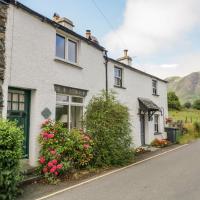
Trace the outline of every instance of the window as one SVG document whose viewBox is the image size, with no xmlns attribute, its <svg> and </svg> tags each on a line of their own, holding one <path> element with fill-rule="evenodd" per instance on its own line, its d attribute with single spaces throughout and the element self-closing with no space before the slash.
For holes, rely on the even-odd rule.
<svg viewBox="0 0 200 200">
<path fill-rule="evenodd" d="M 122 69 L 117 67 L 114 67 L 114 85 L 118 87 L 122 87 Z"/>
<path fill-rule="evenodd" d="M 154 132 L 157 132 L 155 133 L 159 132 L 159 115 L 154 115 Z"/>
<path fill-rule="evenodd" d="M 78 128 L 82 128 L 83 110 L 83 98 L 81 97 L 73 96 L 62 94 L 57 94 L 56 97 L 57 104 L 56 105 L 56 121 L 61 121 L 67 129 Z"/>
<path fill-rule="evenodd" d="M 65 59 L 65 38 L 57 34 L 56 35 L 56 57 L 58 57 L 64 59 Z"/>
<path fill-rule="evenodd" d="M 68 40 L 68 61 L 73 63 L 77 63 L 77 43 L 71 40 Z"/>
<path fill-rule="evenodd" d="M 157 81 L 156 80 L 152 80 L 152 90 L 153 88 L 152 92 L 153 90 L 153 95 L 157 95 Z"/>
<path fill-rule="evenodd" d="M 25 92 L 23 91 L 18 90 L 14 91 L 15 90 L 9 90 L 8 95 L 8 106 L 7 110 L 10 111 L 24 111 L 25 109 Z"/>
<path fill-rule="evenodd" d="M 75 103 L 83 103 L 83 98 L 79 97 L 72 97 L 72 102 Z"/>
<path fill-rule="evenodd" d="M 58 34 L 56 34 L 56 57 L 64 60 L 67 62 L 74 63 L 76 64 L 77 62 L 77 54 L 78 50 L 77 46 L 77 42 L 70 39 L 66 37 L 62 36 Z"/>
</svg>

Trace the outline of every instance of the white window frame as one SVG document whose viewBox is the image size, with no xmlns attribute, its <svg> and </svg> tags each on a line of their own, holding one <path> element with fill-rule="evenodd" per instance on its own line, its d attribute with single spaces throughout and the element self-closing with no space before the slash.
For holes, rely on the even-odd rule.
<svg viewBox="0 0 200 200">
<path fill-rule="evenodd" d="M 56 35 L 58 35 L 64 38 L 65 40 L 65 52 L 64 56 L 65 54 L 65 59 L 61 58 L 57 56 L 56 55 L 56 46 L 55 49 L 55 55 L 56 59 L 66 62 L 71 64 L 78 65 L 79 61 L 79 43 L 81 43 L 77 40 L 67 35 L 62 34 L 62 33 L 57 32 Z M 68 50 L 69 52 L 68 47 L 68 42 L 69 40 L 75 43 L 76 43 L 76 62 L 73 62 L 69 61 L 68 54 Z"/>
<path fill-rule="evenodd" d="M 68 109 L 68 117 L 69 115 L 68 119 L 69 117 L 68 130 L 72 129 L 71 128 L 71 106 L 76 106 L 83 107 L 84 109 L 84 98 L 79 96 L 73 95 L 68 95 L 58 93 L 55 95 L 67 96 L 69 97 L 69 101 L 67 102 L 57 101 L 56 99 L 56 105 L 65 105 L 69 106 Z M 83 99 L 83 102 L 81 103 L 72 102 L 72 97 L 76 97 L 81 98 Z"/>
<path fill-rule="evenodd" d="M 117 66 L 114 66 L 114 86 L 119 87 L 123 87 L 123 69 Z M 121 72 L 121 76 L 116 76 L 115 73 L 115 69 L 122 71 Z M 120 79 L 121 84 L 119 85 L 118 86 L 115 82 L 115 79 Z"/>
<path fill-rule="evenodd" d="M 156 114 L 154 116 L 154 132 L 157 133 L 159 132 L 159 116 L 160 115 Z"/>
<path fill-rule="evenodd" d="M 156 80 L 152 80 L 152 94 L 154 95 L 158 95 L 158 81 Z M 154 84 L 155 84 L 155 85 L 154 86 Z"/>
</svg>

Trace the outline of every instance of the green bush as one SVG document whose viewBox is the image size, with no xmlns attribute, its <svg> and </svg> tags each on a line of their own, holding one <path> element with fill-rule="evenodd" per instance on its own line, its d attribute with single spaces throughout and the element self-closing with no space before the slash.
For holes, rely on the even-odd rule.
<svg viewBox="0 0 200 200">
<path fill-rule="evenodd" d="M 194 122 L 193 127 L 194 125 L 194 130 L 199 138 L 200 136 L 200 122 Z"/>
<path fill-rule="evenodd" d="M 192 107 L 192 104 L 189 102 L 185 102 L 187 103 L 184 103 L 183 107 L 188 109 Z"/>
<path fill-rule="evenodd" d="M 55 184 L 59 181 L 59 179 L 63 174 L 68 173 L 70 169 L 77 168 L 77 169 L 82 168 L 88 165 L 93 156 L 92 151 L 93 153 L 93 142 L 90 137 L 81 130 L 76 130 L 74 129 L 69 132 L 63 125 L 61 122 L 54 122 L 50 120 L 46 120 L 42 126 L 42 131 L 39 138 L 39 142 L 41 146 L 39 162 L 39 173 L 43 174 L 48 183 Z"/>
<path fill-rule="evenodd" d="M 72 129 L 70 132 L 69 137 L 72 143 L 71 148 L 71 150 L 67 152 L 69 158 L 70 158 L 73 168 L 78 169 L 82 168 L 88 165 L 93 158 L 93 141 L 89 135 L 83 132 L 83 130 Z"/>
<path fill-rule="evenodd" d="M 193 106 L 194 109 L 200 110 L 200 99 L 198 99 L 194 101 Z"/>
<path fill-rule="evenodd" d="M 175 93 L 176 92 L 168 92 L 167 96 L 168 98 L 168 108 L 171 109 L 180 110 L 181 109 L 181 105 L 178 97 Z"/>
<path fill-rule="evenodd" d="M 17 126 L 15 122 L 11 122 L 4 120 L 0 120 L 0 199 L 5 200 L 14 200 L 19 192 L 18 185 L 22 178 L 20 174 L 20 159 L 22 158 L 23 136 L 23 131 L 19 128 Z"/>
<path fill-rule="evenodd" d="M 133 154 L 130 147 L 132 140 L 130 134 L 131 132 L 129 120 L 129 115 L 128 108 L 117 101 L 114 95 L 110 91 L 106 96 L 106 92 L 102 92 L 100 96 L 93 97 L 89 103 L 85 115 L 85 124 L 88 131 L 91 135 L 94 141 L 94 165 L 99 166 L 122 165 L 127 163 L 133 158 Z"/>
</svg>

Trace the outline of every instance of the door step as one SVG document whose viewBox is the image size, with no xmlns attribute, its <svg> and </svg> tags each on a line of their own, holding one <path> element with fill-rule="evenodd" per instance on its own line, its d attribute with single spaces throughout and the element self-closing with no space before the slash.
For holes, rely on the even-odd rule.
<svg viewBox="0 0 200 200">
<path fill-rule="evenodd" d="M 25 175 L 23 179 L 20 183 L 20 185 L 24 185 L 31 184 L 35 182 L 40 180 L 42 177 L 38 175 L 34 174 L 28 174 L 30 175 Z"/>
<path fill-rule="evenodd" d="M 22 159 L 21 162 L 22 169 L 21 167 L 21 173 L 23 177 L 23 179 L 20 184 L 22 185 L 29 184 L 30 184 L 41 179 L 41 176 L 37 174 L 36 170 L 37 168 L 38 167 L 33 167 L 28 164 L 28 159 Z"/>
</svg>

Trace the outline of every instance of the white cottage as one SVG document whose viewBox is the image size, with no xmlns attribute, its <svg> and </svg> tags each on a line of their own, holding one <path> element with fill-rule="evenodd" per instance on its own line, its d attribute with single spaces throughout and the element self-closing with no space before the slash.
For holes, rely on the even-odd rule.
<svg viewBox="0 0 200 200">
<path fill-rule="evenodd" d="M 52 20 L 47 18 L 16 1 L 4 1 L 0 0 L 0 5 L 4 4 L 4 8 L 7 13 L 7 19 L 5 25 L 5 69 L 3 87 L 3 109 L 2 114 L 4 118 L 13 119 L 17 119 L 24 129 L 25 138 L 24 149 L 25 155 L 29 160 L 29 164 L 33 166 L 37 165 L 37 161 L 39 148 L 38 143 L 38 136 L 40 132 L 40 127 L 45 118 L 49 118 L 62 121 L 67 128 L 80 127 L 82 115 L 85 107 L 93 95 L 97 95 L 102 89 L 112 89 L 116 91 L 118 100 L 128 106 L 130 111 L 131 118 L 133 142 L 137 146 L 148 144 L 156 137 L 165 137 L 164 132 L 165 119 L 168 115 L 167 100 L 167 86 L 166 81 L 132 67 L 131 60 L 126 50 L 123 57 L 117 60 L 107 57 L 107 52 L 98 42 L 88 29 L 84 37 L 78 34 L 73 31 L 73 22 L 65 18 L 61 18 L 55 13 Z"/>
</svg>

